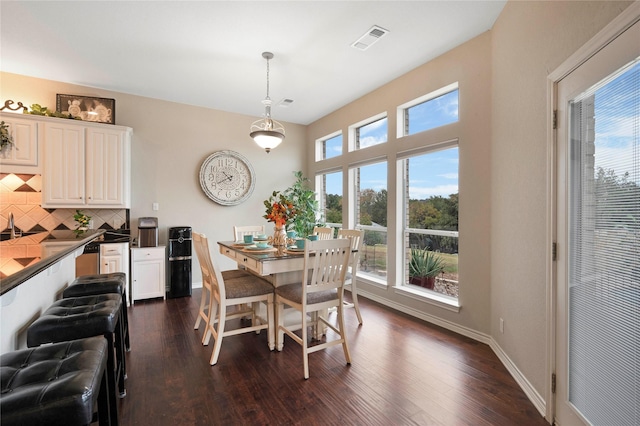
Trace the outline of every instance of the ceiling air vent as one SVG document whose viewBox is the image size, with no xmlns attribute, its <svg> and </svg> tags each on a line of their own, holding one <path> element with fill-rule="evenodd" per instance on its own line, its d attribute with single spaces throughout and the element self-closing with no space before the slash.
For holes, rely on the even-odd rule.
<svg viewBox="0 0 640 426">
<path fill-rule="evenodd" d="M 389 32 L 389 31 L 383 28 L 374 25 L 363 35 L 350 46 L 363 51 L 367 49 L 377 42 L 380 38 Z"/>
<path fill-rule="evenodd" d="M 284 98 L 286 99 L 282 99 L 277 105 L 281 107 L 287 108 L 288 107 L 293 103 L 293 101 L 292 99 Z"/>
</svg>

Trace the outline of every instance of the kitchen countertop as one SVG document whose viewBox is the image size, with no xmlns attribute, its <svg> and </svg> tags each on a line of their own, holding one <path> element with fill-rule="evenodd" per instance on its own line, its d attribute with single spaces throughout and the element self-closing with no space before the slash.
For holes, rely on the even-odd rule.
<svg viewBox="0 0 640 426">
<path fill-rule="evenodd" d="M 32 235 L 7 240 L 0 242 L 0 296 L 21 284 L 75 250 L 100 237 L 104 238 L 105 230 L 88 230 L 77 236 L 73 230 L 56 230 L 52 231 L 36 233 Z M 48 243 L 69 243 L 69 247 L 48 255 L 45 249 Z"/>
</svg>

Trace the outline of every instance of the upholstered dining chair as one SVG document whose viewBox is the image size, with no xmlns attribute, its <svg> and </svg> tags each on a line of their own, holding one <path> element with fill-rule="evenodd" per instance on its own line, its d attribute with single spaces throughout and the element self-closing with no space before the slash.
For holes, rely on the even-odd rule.
<svg viewBox="0 0 640 426">
<path fill-rule="evenodd" d="M 363 322 L 358 303 L 356 281 L 356 275 L 360 253 L 362 250 L 364 231 L 362 230 L 348 230 L 342 229 L 338 231 L 337 238 L 348 238 L 351 242 L 351 250 L 350 271 L 347 272 L 346 276 L 344 289 L 350 290 L 351 292 L 352 303 L 344 301 L 344 306 L 349 308 L 353 307 L 355 311 L 360 325 L 364 323 Z"/>
<path fill-rule="evenodd" d="M 248 272 L 242 271 L 230 271 L 233 273 L 225 273 L 221 272 L 209 249 L 208 239 L 205 235 L 193 232 L 193 238 L 203 277 L 203 292 L 205 283 L 211 288 L 208 300 L 207 319 L 205 316 L 205 333 L 203 337 L 203 344 L 207 345 L 212 335 L 214 339 L 214 346 L 210 362 L 211 366 L 217 363 L 220 352 L 222 341 L 224 337 L 267 329 L 269 350 L 273 350 L 275 346 L 274 313 L 274 297 L 273 286 L 265 280 Z M 227 320 L 246 316 L 251 316 L 251 325 L 229 330 L 225 329 Z M 257 310 L 260 302 L 266 304 L 267 320 L 259 316 Z M 232 312 L 227 313 L 228 307 L 238 307 Z"/>
<path fill-rule="evenodd" d="M 333 239 L 334 233 L 334 229 L 330 227 L 320 227 L 316 226 L 313 230 L 313 234 L 318 235 L 320 241 L 321 240 Z"/>
<path fill-rule="evenodd" d="M 199 261 L 202 277 L 202 286 L 199 310 L 194 327 L 195 331 L 199 328 L 203 319 L 205 324 L 209 323 L 211 319 L 210 316 L 211 314 L 209 310 L 210 300 L 214 296 L 211 277 L 206 262 L 201 259 L 201 234 L 192 237 L 195 251 Z M 227 280 L 229 279 L 250 276 L 253 274 L 245 270 L 229 270 L 222 273 L 223 278 Z M 207 330 L 205 326 L 205 332 L 202 338 L 202 343 L 205 344 L 205 339 L 207 336 Z"/>
<path fill-rule="evenodd" d="M 234 236 L 234 241 L 242 241 L 245 234 L 246 235 L 252 235 L 255 237 L 256 235 L 265 234 L 265 225 L 251 225 L 249 226 L 233 226 Z"/>
<path fill-rule="evenodd" d="M 347 239 L 333 239 L 329 240 L 306 241 L 305 245 L 303 277 L 302 282 L 275 287 L 278 324 L 277 333 L 277 348 L 280 352 L 283 348 L 285 333 L 298 344 L 302 346 L 303 356 L 304 378 L 309 379 L 309 367 L 308 358 L 309 354 L 338 344 L 342 345 L 347 365 L 351 363 L 351 358 L 345 333 L 343 309 L 343 289 L 346 272 L 351 255 L 351 242 Z M 310 346 L 308 340 L 308 327 L 313 326 L 314 330 L 319 326 L 320 322 L 334 331 L 340 338 L 331 340 L 327 336 L 327 341 Z M 285 326 L 284 319 L 284 305 L 289 306 L 300 312 L 301 323 L 290 326 Z M 336 326 L 330 323 L 318 313 L 333 307 L 337 308 L 338 317 Z M 308 314 L 312 318 L 309 324 Z M 299 329 L 301 336 L 295 333 Z"/>
</svg>

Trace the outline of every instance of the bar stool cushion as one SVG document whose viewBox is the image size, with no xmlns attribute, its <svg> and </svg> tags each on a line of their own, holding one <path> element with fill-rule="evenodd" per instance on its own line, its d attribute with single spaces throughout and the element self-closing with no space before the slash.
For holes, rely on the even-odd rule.
<svg viewBox="0 0 640 426">
<path fill-rule="evenodd" d="M 123 301 L 121 308 L 121 315 L 124 326 L 125 350 L 130 351 L 130 344 L 128 320 L 128 314 L 126 304 L 127 299 L 126 294 L 127 283 L 126 274 L 121 272 L 85 275 L 76 278 L 63 292 L 63 298 L 77 297 L 110 293 L 118 294 L 122 297 Z"/>
<path fill-rule="evenodd" d="M 58 343 L 6 353 L 0 356 L 0 379 L 1 384 L 0 401 L 1 422 L 3 426 L 18 425 L 85 425 L 91 422 L 107 360 L 107 342 L 102 336 L 85 339 Z"/>
<path fill-rule="evenodd" d="M 62 299 L 55 302 L 35 321 L 30 325 L 27 331 L 27 345 L 31 347 L 52 342 L 58 342 L 105 334 L 106 332 L 115 333 L 122 302 L 121 296 L 117 294 L 103 294 L 99 295 Z"/>
</svg>

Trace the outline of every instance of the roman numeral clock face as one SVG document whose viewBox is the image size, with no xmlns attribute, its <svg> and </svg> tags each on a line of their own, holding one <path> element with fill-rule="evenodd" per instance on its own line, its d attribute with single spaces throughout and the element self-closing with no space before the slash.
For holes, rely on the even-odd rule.
<svg viewBox="0 0 640 426">
<path fill-rule="evenodd" d="M 220 151 L 210 155 L 203 163 L 200 170 L 200 182 L 203 190 L 208 197 L 215 202 L 225 206 L 236 205 L 242 203 L 252 194 L 255 184 L 255 174 L 253 168 L 247 159 L 239 153 L 232 151 Z"/>
</svg>

